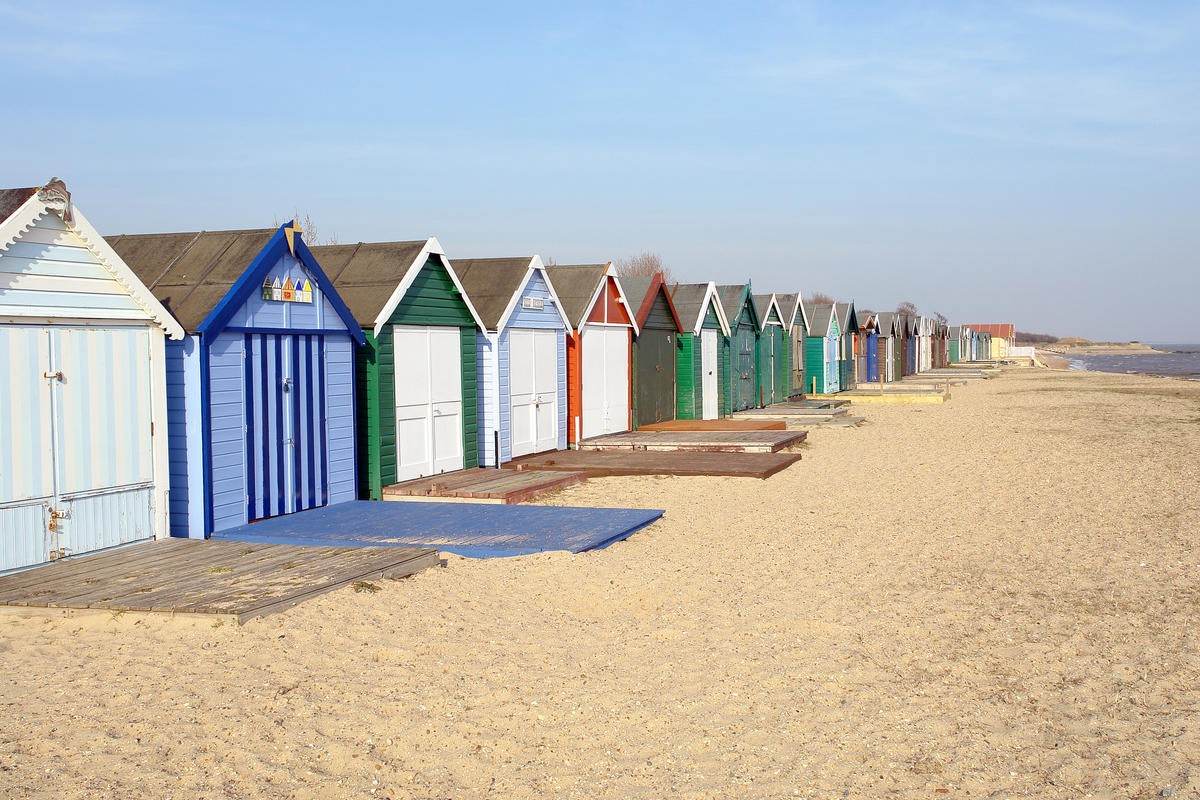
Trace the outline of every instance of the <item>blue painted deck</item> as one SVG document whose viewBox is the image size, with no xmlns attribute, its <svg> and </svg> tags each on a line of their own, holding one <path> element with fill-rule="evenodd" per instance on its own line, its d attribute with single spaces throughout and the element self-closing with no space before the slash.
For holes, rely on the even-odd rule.
<svg viewBox="0 0 1200 800">
<path fill-rule="evenodd" d="M 574 553 L 598 549 L 625 539 L 664 516 L 664 510 L 642 509 L 559 507 L 460 503 L 352 501 L 261 521 L 215 533 L 212 538 L 239 542 L 323 546 L 385 546 L 433 548 L 474 559 L 525 555 L 546 551 L 565 550 Z"/>
</svg>

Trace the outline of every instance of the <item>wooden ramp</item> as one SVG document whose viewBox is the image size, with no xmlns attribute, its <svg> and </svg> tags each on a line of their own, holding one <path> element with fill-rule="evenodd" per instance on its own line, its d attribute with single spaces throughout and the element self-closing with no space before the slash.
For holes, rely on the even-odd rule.
<svg viewBox="0 0 1200 800">
<path fill-rule="evenodd" d="M 832 408 L 821 408 L 799 407 L 787 405 L 776 405 L 736 412 L 734 418 L 758 418 L 786 418 L 803 417 L 828 418 L 848 414 L 847 401 L 840 401 L 838 407 Z"/>
<path fill-rule="evenodd" d="M 447 473 L 388 486 L 383 489 L 383 500 L 395 501 L 458 502 L 476 502 L 502 504 L 517 504 L 586 481 L 586 474 L 555 471 L 528 471 L 518 472 L 499 469 L 470 469 Z"/>
<path fill-rule="evenodd" d="M 728 453 L 673 451 L 633 451 L 626 449 L 601 451 L 591 450 L 571 450 L 524 457 L 503 465 L 509 469 L 539 469 L 581 471 L 587 473 L 589 477 L 655 475 L 741 477 L 765 479 L 799 461 L 800 453 Z"/>
<path fill-rule="evenodd" d="M 217 615 L 237 622 L 281 611 L 323 593 L 355 582 L 407 576 L 440 563 L 436 549 L 389 547 L 311 547 L 212 540 L 168 539 L 141 543 L 57 562 L 0 578 L 0 613 L 45 613 L 49 609 L 64 612 L 161 612 L 179 615 Z"/>
<path fill-rule="evenodd" d="M 767 430 L 786 430 L 786 423 L 780 420 L 764 419 L 755 420 L 751 419 L 724 418 L 712 420 L 673 420 L 639 426 L 638 431 L 744 431 Z"/>
<path fill-rule="evenodd" d="M 452 503 L 351 501 L 292 515 L 273 518 L 216 534 L 223 539 L 248 543 L 297 544 L 328 547 L 414 547 L 431 548 L 473 558 L 509 557 L 548 551 L 582 552 L 602 548 L 625 539 L 662 517 L 664 510 Z"/>
<path fill-rule="evenodd" d="M 803 442 L 807 435 L 805 431 L 754 430 L 748 431 L 664 431 L 648 432 L 642 431 L 608 434 L 583 440 L 578 444 L 581 451 L 609 451 L 614 450 L 663 452 L 676 451 L 720 453 L 775 453 Z"/>
</svg>

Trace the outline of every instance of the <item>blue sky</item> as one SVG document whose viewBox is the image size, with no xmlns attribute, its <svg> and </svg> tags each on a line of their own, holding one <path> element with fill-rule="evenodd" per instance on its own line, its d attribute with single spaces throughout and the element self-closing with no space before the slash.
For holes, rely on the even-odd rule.
<svg viewBox="0 0 1200 800">
<path fill-rule="evenodd" d="M 683 280 L 753 281 L 757 290 L 824 292 L 881 309 L 906 299 L 958 322 L 1014 320 L 1022 329 L 1096 338 L 1200 342 L 1200 7 L 1197 3 L 704 3 L 498 4 L 58 3 L 48 6 L 0 1 L 0 66 L 9 83 L 9 118 L 0 141 L 0 184 L 15 187 L 63 176 L 87 216 L 105 233 L 258 227 L 307 211 L 322 234 L 345 242 L 439 237 L 451 257 L 539 253 L 560 263 L 606 260 L 656 250 Z"/>
</svg>

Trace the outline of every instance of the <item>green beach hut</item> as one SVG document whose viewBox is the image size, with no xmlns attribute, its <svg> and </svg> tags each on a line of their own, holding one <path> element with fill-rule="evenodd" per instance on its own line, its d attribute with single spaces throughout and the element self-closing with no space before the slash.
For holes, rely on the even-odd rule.
<svg viewBox="0 0 1200 800">
<path fill-rule="evenodd" d="M 333 245 L 312 248 L 366 336 L 366 346 L 358 349 L 356 400 L 357 453 L 360 498 L 381 499 L 383 486 L 434 474 L 478 466 L 477 333 L 485 329 L 436 237 L 421 241 Z"/>
<path fill-rule="evenodd" d="M 789 360 L 788 399 L 802 399 L 808 390 L 805 384 L 805 359 L 806 343 L 809 327 L 808 321 L 800 293 L 776 294 L 778 306 L 783 316 L 786 335 L 788 343 L 786 348 Z"/>
<path fill-rule="evenodd" d="M 718 297 L 716 283 L 676 284 L 671 291 L 671 297 L 684 329 L 678 336 L 677 363 L 677 415 L 679 419 L 716 419 L 730 414 L 730 400 L 728 392 L 730 364 L 730 327 Z"/>
<path fill-rule="evenodd" d="M 758 345 L 757 380 L 757 400 L 759 405 L 768 405 L 786 401 L 789 393 L 790 367 L 789 341 L 785 323 L 775 294 L 763 295 L 753 295 L 753 303 L 761 325 Z"/>
<path fill-rule="evenodd" d="M 751 287 L 748 283 L 743 285 L 726 285 L 717 287 L 717 293 L 730 326 L 730 370 L 727 391 L 730 398 L 730 411 L 734 412 L 756 407 L 758 403 L 757 397 L 758 381 L 757 374 L 758 342 L 761 326 L 752 298 Z"/>
</svg>

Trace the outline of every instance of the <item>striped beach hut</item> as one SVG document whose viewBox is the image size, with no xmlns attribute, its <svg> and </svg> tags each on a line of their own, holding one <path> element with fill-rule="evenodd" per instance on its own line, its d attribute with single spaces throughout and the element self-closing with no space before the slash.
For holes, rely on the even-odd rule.
<svg viewBox="0 0 1200 800">
<path fill-rule="evenodd" d="M 567 388 L 566 341 L 570 325 L 539 256 L 511 258 L 455 259 L 452 265 L 485 327 L 478 333 L 479 465 L 495 466 L 518 457 L 567 447 Z"/>
<path fill-rule="evenodd" d="M 788 399 L 802 399 L 807 390 L 805 380 L 805 352 L 809 326 L 802 300 L 801 293 L 776 294 L 776 299 L 785 323 L 785 330 L 788 341 L 787 350 L 789 361 Z"/>
<path fill-rule="evenodd" d="M 199 538 L 252 521 L 355 499 L 353 387 L 355 352 L 364 339 L 351 314 L 305 243 L 297 225 L 291 223 L 274 229 L 111 236 L 107 241 L 181 324 L 187 337 L 167 345 L 166 356 L 171 483 L 171 535 Z"/>
<path fill-rule="evenodd" d="M 168 536 L 168 430 L 164 357 L 167 338 L 181 340 L 184 330 L 77 208 L 65 184 L 56 178 L 43 186 L 0 190 L 0 447 L 0 573 L 135 541 Z"/>
<path fill-rule="evenodd" d="M 572 329 L 567 346 L 568 441 L 572 443 L 602 434 L 627 431 L 631 429 L 632 341 L 638 330 L 634 312 L 623 290 L 612 263 L 579 265 L 551 265 L 546 268 Z"/>
<path fill-rule="evenodd" d="M 788 350 L 790 344 L 783 315 L 775 294 L 752 295 L 755 311 L 760 321 L 760 330 L 758 348 L 756 401 L 758 405 L 767 405 L 787 401 L 790 389 L 790 356 Z"/>
<path fill-rule="evenodd" d="M 758 356 L 758 342 L 761 326 L 753 303 L 750 283 L 740 285 L 722 285 L 717 287 L 717 292 L 730 326 L 730 370 L 728 390 L 732 412 L 741 411 L 758 406 L 757 394 L 758 384 L 757 368 Z"/>
<path fill-rule="evenodd" d="M 679 336 L 679 347 L 677 353 L 677 415 L 679 419 L 716 419 L 730 414 L 728 393 L 730 362 L 730 328 L 717 294 L 717 285 L 713 282 L 693 284 L 676 284 L 671 290 L 673 303 L 685 329 Z"/>
<path fill-rule="evenodd" d="M 678 339 L 683 327 L 660 272 L 651 277 L 628 277 L 621 279 L 621 285 L 635 312 L 635 319 L 638 330 L 633 342 L 633 427 L 676 419 L 678 381 L 676 357 L 679 343 Z"/>
<path fill-rule="evenodd" d="M 836 306 L 832 304 L 813 304 L 807 308 L 807 318 L 810 323 L 806 345 L 805 357 L 807 380 L 812 394 L 831 394 L 841 391 L 839 359 L 841 336 L 841 329 Z"/>
<path fill-rule="evenodd" d="M 358 353 L 356 403 L 358 418 L 357 460 L 360 498 L 381 499 L 384 486 L 440 473 L 479 466 L 477 335 L 484 326 L 436 237 L 422 240 L 321 246 L 313 249 L 352 313 L 356 331 L 366 342 Z"/>
</svg>

